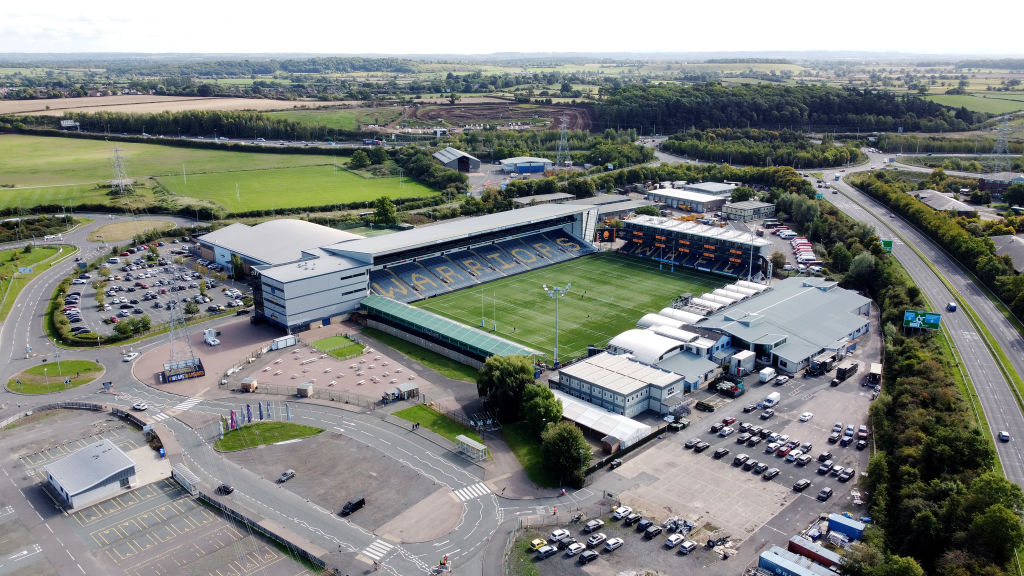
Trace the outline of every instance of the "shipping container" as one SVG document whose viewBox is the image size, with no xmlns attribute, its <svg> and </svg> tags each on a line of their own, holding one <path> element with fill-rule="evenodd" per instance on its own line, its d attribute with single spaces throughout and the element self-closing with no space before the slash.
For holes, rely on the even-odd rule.
<svg viewBox="0 0 1024 576">
<path fill-rule="evenodd" d="M 774 546 L 760 555 L 758 562 L 758 567 L 779 576 L 836 576 L 829 569 L 815 563 L 809 559 L 776 546 Z"/>
<path fill-rule="evenodd" d="M 842 534 L 854 540 L 860 540 L 866 525 L 863 523 L 841 515 L 833 513 L 828 516 L 828 530 Z"/>
<path fill-rule="evenodd" d="M 292 346 L 297 343 L 297 338 L 293 335 L 289 335 L 273 339 L 270 350 L 276 350 Z"/>
<path fill-rule="evenodd" d="M 851 360 L 837 366 L 836 378 L 843 382 L 858 371 L 860 367 L 860 363 L 856 361 Z"/>
<path fill-rule="evenodd" d="M 838 554 L 818 544 L 800 536 L 794 536 L 789 540 L 788 551 L 801 555 L 829 568 L 839 565 L 843 558 Z"/>
</svg>

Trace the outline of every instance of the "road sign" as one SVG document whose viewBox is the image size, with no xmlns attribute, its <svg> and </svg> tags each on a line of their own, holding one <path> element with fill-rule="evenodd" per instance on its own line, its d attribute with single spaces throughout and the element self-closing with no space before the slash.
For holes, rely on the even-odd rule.
<svg viewBox="0 0 1024 576">
<path fill-rule="evenodd" d="M 33 267 L 19 267 L 18 269 L 18 273 L 25 274 L 31 274 L 33 271 Z"/>
<path fill-rule="evenodd" d="M 903 323 L 904 327 L 915 328 L 922 328 L 932 330 L 936 330 L 940 328 L 941 314 L 922 311 L 908 310 L 904 314 L 904 318 Z"/>
<path fill-rule="evenodd" d="M 893 240 L 881 240 L 881 244 L 885 253 L 892 253 L 893 244 Z"/>
<path fill-rule="evenodd" d="M 823 193 L 819 192 L 817 192 L 815 198 L 815 199 L 819 200 L 823 200 L 824 196 Z"/>
</svg>

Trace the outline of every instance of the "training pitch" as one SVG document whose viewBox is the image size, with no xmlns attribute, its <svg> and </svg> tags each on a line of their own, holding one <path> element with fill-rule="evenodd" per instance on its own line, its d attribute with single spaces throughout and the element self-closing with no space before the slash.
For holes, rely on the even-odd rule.
<svg viewBox="0 0 1024 576">
<path fill-rule="evenodd" d="M 617 334 L 634 327 L 643 314 L 658 312 L 680 294 L 689 292 L 696 296 L 728 284 L 727 278 L 695 272 L 688 269 L 671 272 L 666 264 L 661 271 L 658 263 L 612 253 L 599 253 L 418 302 L 413 305 L 473 326 L 480 327 L 540 351 L 551 361 L 555 344 L 555 301 L 544 292 L 542 285 L 564 287 L 571 283 L 570 291 L 558 300 L 559 332 L 559 361 L 565 361 L 585 354 L 588 344 L 602 347 Z"/>
</svg>

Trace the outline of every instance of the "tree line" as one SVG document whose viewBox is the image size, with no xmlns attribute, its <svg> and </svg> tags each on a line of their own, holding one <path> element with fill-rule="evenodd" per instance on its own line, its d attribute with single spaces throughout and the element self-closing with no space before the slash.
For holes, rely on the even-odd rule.
<svg viewBox="0 0 1024 576">
<path fill-rule="evenodd" d="M 994 149 L 996 142 L 995 138 L 985 137 L 959 138 L 933 135 L 925 136 L 902 134 L 887 134 L 878 139 L 877 147 L 884 152 L 893 153 L 923 153 L 964 154 L 989 153 Z M 1024 154 L 1024 143 L 1017 141 L 1007 141 L 1007 148 L 1010 153 L 1017 154 Z"/>
<path fill-rule="evenodd" d="M 829 167 L 840 166 L 861 159 L 862 155 L 856 145 L 835 146 L 831 135 L 826 135 L 820 144 L 815 144 L 803 133 L 788 129 L 778 131 L 750 128 L 723 128 L 704 130 L 688 129 L 676 133 L 661 144 L 661 149 L 667 152 L 707 161 L 732 163 L 761 166 L 774 164 L 792 166 L 798 169 L 813 167 Z"/>
<path fill-rule="evenodd" d="M 742 85 L 730 87 L 715 83 L 690 85 L 661 84 L 653 85 L 628 84 L 615 91 L 594 107 L 600 126 L 622 128 L 653 129 L 665 133 L 692 128 L 702 129 L 732 127 L 804 129 L 810 127 L 826 127 L 830 130 L 893 131 L 897 129 L 931 132 L 965 130 L 988 116 L 963 109 L 953 110 L 914 95 L 897 95 L 890 92 L 819 86 Z"/>
</svg>

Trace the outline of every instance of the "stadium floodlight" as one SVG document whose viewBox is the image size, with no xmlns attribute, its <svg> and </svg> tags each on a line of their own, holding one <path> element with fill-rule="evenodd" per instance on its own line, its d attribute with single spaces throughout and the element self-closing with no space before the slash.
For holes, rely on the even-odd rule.
<svg viewBox="0 0 1024 576">
<path fill-rule="evenodd" d="M 559 332 L 558 317 L 558 303 L 559 299 L 567 294 L 571 287 L 571 283 L 568 283 L 564 288 L 553 286 L 549 288 L 546 284 L 542 285 L 543 290 L 547 293 L 547 295 L 555 300 L 555 336 L 554 359 L 554 365 L 558 367 L 558 336 Z"/>
</svg>

